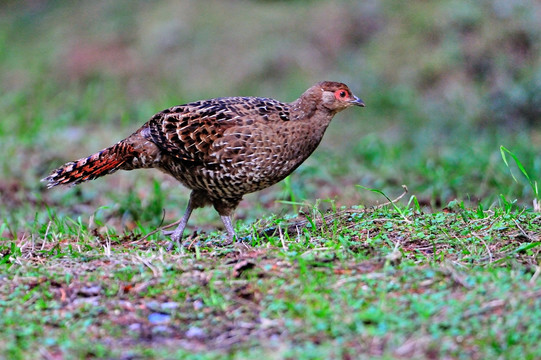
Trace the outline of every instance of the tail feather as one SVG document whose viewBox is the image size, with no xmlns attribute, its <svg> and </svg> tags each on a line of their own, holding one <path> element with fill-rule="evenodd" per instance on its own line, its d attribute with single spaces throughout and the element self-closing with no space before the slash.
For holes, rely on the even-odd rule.
<svg viewBox="0 0 541 360">
<path fill-rule="evenodd" d="M 74 185 L 100 177 L 114 172 L 123 168 L 124 164 L 131 163 L 135 155 L 135 151 L 131 145 L 123 141 L 90 156 L 75 161 L 69 162 L 59 168 L 52 171 L 50 175 L 40 181 L 47 182 L 47 188 L 51 188 L 58 185 Z"/>
</svg>

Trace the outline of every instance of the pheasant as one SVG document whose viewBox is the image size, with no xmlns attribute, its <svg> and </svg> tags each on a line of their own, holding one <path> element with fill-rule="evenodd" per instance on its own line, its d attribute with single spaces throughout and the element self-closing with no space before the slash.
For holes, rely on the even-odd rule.
<svg viewBox="0 0 541 360">
<path fill-rule="evenodd" d="M 156 168 L 172 176 L 192 191 L 184 214 L 175 230 L 164 234 L 171 235 L 168 251 L 176 244 L 180 246 L 182 235 L 193 210 L 209 205 L 213 206 L 220 216 L 227 232 L 227 240 L 232 241 L 235 236 L 231 216 L 244 195 L 267 188 L 285 178 L 307 159 L 320 143 L 325 131 L 335 114 L 354 105 L 364 107 L 363 101 L 354 95 L 344 83 L 325 81 L 312 86 L 293 102 L 285 103 L 273 99 L 254 97 L 226 97 L 198 101 L 169 108 L 157 113 L 145 124 L 131 135 L 112 146 L 87 157 L 67 163 L 54 171 L 41 181 L 47 182 L 47 187 L 70 184 L 74 185 L 118 171 L 146 168 Z"/>
</svg>

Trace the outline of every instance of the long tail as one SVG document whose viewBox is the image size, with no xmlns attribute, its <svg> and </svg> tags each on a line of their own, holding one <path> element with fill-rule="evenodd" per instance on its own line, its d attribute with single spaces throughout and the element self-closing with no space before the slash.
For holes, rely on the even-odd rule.
<svg viewBox="0 0 541 360">
<path fill-rule="evenodd" d="M 114 172 L 123 168 L 123 165 L 131 164 L 136 155 L 133 146 L 124 140 L 112 146 L 90 156 L 79 160 L 67 163 L 61 167 L 51 172 L 49 176 L 40 181 L 47 182 L 47 188 L 51 188 L 58 185 L 65 185 L 70 184 L 74 185 L 100 177 Z"/>
</svg>

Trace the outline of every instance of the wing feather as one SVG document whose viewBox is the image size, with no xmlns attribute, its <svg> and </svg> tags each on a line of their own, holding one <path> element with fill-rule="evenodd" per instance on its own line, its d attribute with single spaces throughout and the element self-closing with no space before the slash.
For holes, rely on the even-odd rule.
<svg viewBox="0 0 541 360">
<path fill-rule="evenodd" d="M 200 165 L 213 164 L 217 161 L 214 153 L 217 148 L 213 144 L 223 148 L 224 140 L 235 133 L 249 134 L 249 129 L 255 122 L 284 121 L 289 120 L 289 110 L 287 105 L 272 99 L 258 98 L 235 97 L 233 98 L 220 98 L 201 101 L 173 107 L 156 114 L 146 125 L 150 129 L 147 133 L 148 139 L 153 142 L 163 151 L 186 164 L 195 166 Z"/>
</svg>

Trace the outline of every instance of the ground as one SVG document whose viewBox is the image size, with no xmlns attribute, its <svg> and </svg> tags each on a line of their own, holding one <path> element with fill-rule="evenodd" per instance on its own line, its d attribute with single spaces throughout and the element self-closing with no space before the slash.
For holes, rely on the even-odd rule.
<svg viewBox="0 0 541 360">
<path fill-rule="evenodd" d="M 539 349 L 541 216 L 536 206 L 541 168 L 541 76 L 539 2 L 484 1 L 318 1 L 114 1 L 71 2 L 41 1 L 4 1 L 0 6 L 0 144 L 0 329 L 0 358 L 62 358 L 337 359 L 377 358 L 434 359 L 538 358 Z M 40 179 L 65 162 L 91 154 L 129 135 L 159 110 L 178 104 L 219 96 L 260 96 L 292 101 L 311 85 L 322 80 L 344 81 L 368 106 L 337 114 L 317 151 L 286 180 L 264 191 L 248 195 L 236 211 L 236 229 L 242 242 L 224 246 L 222 224 L 212 208 L 195 211 L 186 232 L 186 248 L 163 251 L 168 240 L 155 229 L 178 220 L 186 205 L 189 193 L 171 178 L 156 171 L 122 172 L 71 188 L 46 189 Z"/>
</svg>

